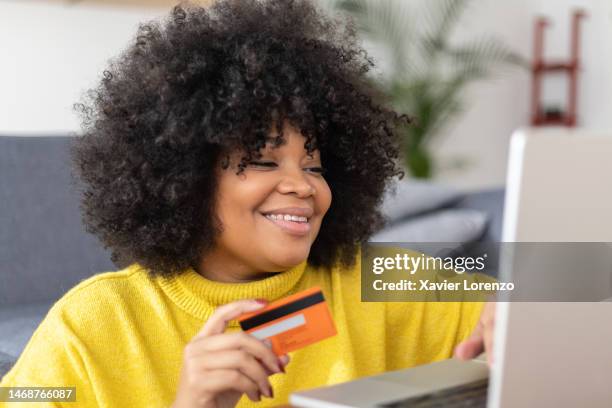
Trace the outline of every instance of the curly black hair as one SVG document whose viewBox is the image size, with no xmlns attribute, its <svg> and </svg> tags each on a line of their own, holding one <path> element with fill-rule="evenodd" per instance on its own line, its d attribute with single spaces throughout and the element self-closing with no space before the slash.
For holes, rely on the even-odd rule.
<svg viewBox="0 0 612 408">
<path fill-rule="evenodd" d="M 81 114 L 83 133 L 75 139 L 71 150 L 75 168 L 82 185 L 82 215 L 87 231 L 95 234 L 112 253 L 112 259 L 119 267 L 134 262 L 144 265 L 150 275 L 171 276 L 196 265 L 213 245 L 220 226 L 214 211 L 216 184 L 214 167 L 220 164 L 227 169 L 227 156 L 237 149 L 243 152 L 239 173 L 270 140 L 271 125 L 281 130 L 274 145 L 283 144 L 282 125 L 286 120 L 305 136 L 307 152 L 319 149 L 333 201 L 307 259 L 310 265 L 330 268 L 338 262 L 345 266 L 353 266 L 359 245 L 385 222 L 378 209 L 392 176 L 404 177 L 399 164 L 398 124 L 411 120 L 385 106 L 383 96 L 366 76 L 374 64 L 358 41 L 353 22 L 326 14 L 307 0 L 219 0 L 208 8 L 186 3 L 176 6 L 167 18 L 142 24 L 128 49 L 111 61 L 98 86 L 90 91 L 74 108 Z"/>
</svg>

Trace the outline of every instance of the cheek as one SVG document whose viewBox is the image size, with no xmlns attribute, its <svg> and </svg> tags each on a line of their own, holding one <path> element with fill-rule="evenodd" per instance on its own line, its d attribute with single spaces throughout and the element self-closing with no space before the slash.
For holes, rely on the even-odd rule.
<svg viewBox="0 0 612 408">
<path fill-rule="evenodd" d="M 224 216 L 223 221 L 228 224 L 237 223 L 243 225 L 244 222 L 251 222 L 262 204 L 270 194 L 273 184 L 267 181 L 265 177 L 256 177 L 250 174 L 248 178 L 236 178 L 225 184 L 220 194 L 218 212 Z"/>
<path fill-rule="evenodd" d="M 328 184 L 323 181 L 320 186 L 317 187 L 317 190 L 319 193 L 317 197 L 316 203 L 322 216 L 327 212 L 331 205 L 332 197 L 332 193 L 330 188 Z"/>
</svg>

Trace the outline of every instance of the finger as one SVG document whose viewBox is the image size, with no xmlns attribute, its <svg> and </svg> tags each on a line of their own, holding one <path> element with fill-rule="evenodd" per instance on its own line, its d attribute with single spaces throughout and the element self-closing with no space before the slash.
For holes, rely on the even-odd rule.
<svg viewBox="0 0 612 408">
<path fill-rule="evenodd" d="M 268 376 L 264 368 L 254 357 L 244 350 L 229 350 L 231 351 L 216 352 L 213 359 L 211 354 L 204 360 L 203 365 L 207 370 L 226 369 L 234 369 L 239 370 L 251 380 L 257 384 L 261 393 L 268 397 L 272 397 L 272 387 L 268 380 Z"/>
<path fill-rule="evenodd" d="M 245 392 L 245 393 L 250 400 L 254 402 L 258 402 L 261 401 L 261 393 L 258 391 L 257 393 L 253 392 Z"/>
<path fill-rule="evenodd" d="M 284 367 L 288 365 L 290 361 L 290 357 L 288 354 L 284 354 L 279 357 L 279 361 L 282 366 Z"/>
<path fill-rule="evenodd" d="M 488 366 L 491 367 L 493 363 L 493 327 L 491 326 L 487 326 L 485 330 L 484 339 L 484 349 L 486 353 Z"/>
<path fill-rule="evenodd" d="M 455 349 L 455 356 L 462 360 L 467 360 L 475 357 L 481 353 L 484 349 L 484 329 L 483 325 L 480 320 L 478 324 L 474 330 L 469 338 L 459 344 Z"/>
<path fill-rule="evenodd" d="M 234 349 L 242 349 L 247 351 L 263 363 L 268 370 L 272 373 L 277 373 L 282 372 L 282 367 L 279 363 L 277 356 L 273 353 L 271 349 L 265 346 L 264 342 L 244 332 L 238 332 L 234 333 L 226 333 L 199 339 L 192 341 L 193 347 L 201 350 L 193 354 L 194 356 L 200 353 Z"/>
<path fill-rule="evenodd" d="M 483 322 L 484 328 L 483 334 L 484 340 L 484 348 L 486 353 L 488 366 L 492 366 L 493 362 L 493 342 L 495 322 L 494 319 L 494 306 L 488 308 L 486 315 L 483 317 L 484 323 Z"/>
<path fill-rule="evenodd" d="M 194 338 L 206 337 L 215 334 L 220 334 L 224 332 L 227 326 L 228 322 L 237 318 L 242 314 L 255 311 L 264 307 L 266 303 L 265 301 L 255 300 L 242 300 L 219 306 Z"/>
<path fill-rule="evenodd" d="M 246 393 L 250 400 L 255 401 L 255 402 L 260 400 L 259 393 L 259 389 L 258 385 L 240 371 L 231 369 L 221 369 L 207 372 L 207 381 L 203 383 L 202 390 L 211 394 L 217 394 L 226 391 L 236 391 L 242 393 Z"/>
</svg>

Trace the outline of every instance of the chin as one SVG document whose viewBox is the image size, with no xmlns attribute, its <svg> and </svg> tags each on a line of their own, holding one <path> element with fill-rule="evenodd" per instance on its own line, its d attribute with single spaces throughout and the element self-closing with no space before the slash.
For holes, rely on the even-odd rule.
<svg viewBox="0 0 612 408">
<path fill-rule="evenodd" d="M 309 250 L 307 251 L 297 251 L 287 252 L 281 255 L 277 254 L 269 258 L 272 263 L 281 267 L 284 269 L 288 269 L 298 265 L 307 259 L 309 254 Z"/>
</svg>

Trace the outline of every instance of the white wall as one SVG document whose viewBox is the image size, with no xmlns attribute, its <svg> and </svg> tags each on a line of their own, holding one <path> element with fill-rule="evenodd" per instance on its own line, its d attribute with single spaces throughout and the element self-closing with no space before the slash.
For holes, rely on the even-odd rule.
<svg viewBox="0 0 612 408">
<path fill-rule="evenodd" d="M 501 185 L 505 182 L 506 162 L 509 138 L 513 130 L 526 124 L 529 111 L 528 101 L 530 77 L 528 71 L 518 67 L 513 67 L 500 70 L 493 79 L 473 84 L 467 89 L 465 113 L 444 132 L 432 145 L 433 151 L 437 156 L 440 167 L 437 180 L 466 189 L 473 189 Z M 531 49 L 530 30 L 531 26 L 530 7 L 530 0 L 503 1 L 499 0 L 479 0 L 474 2 L 465 14 L 457 33 L 459 40 L 487 36 L 491 36 L 503 42 L 524 57 L 529 57 Z M 451 165 L 456 159 L 465 162 L 465 167 L 458 169 Z"/>
<path fill-rule="evenodd" d="M 152 9 L 82 5 L 72 6 L 38 1 L 6 0 L 0 3 L 0 48 L 3 62 L 0 66 L 0 134 L 45 134 L 78 131 L 79 122 L 71 107 L 84 91 L 96 84 L 109 58 L 118 54 L 133 36 L 139 23 L 166 14 L 166 9 Z M 579 101 L 580 126 L 602 129 L 612 128 L 612 24 L 612 0 L 475 0 L 456 35 L 461 39 L 483 34 L 495 35 L 524 56 L 531 58 L 533 22 L 536 15 L 542 13 L 549 15 L 555 23 L 547 33 L 547 50 L 550 55 L 567 56 L 570 18 L 570 7 L 576 5 L 584 7 L 590 15 L 583 23 L 582 47 L 583 67 L 580 78 Z M 463 188 L 472 189 L 504 184 L 505 177 L 508 139 L 513 129 L 528 124 L 530 75 L 526 71 L 514 70 L 501 73 L 496 80 L 475 85 L 467 91 L 468 108 L 464 115 L 432 146 L 442 165 L 447 165 L 456 157 L 468 159 L 472 164 L 464 170 L 448 169 L 440 171 L 437 180 Z M 562 81 L 547 81 L 546 97 L 554 101 L 565 88 Z M 409 0 L 413 3 L 432 0 Z"/>
<path fill-rule="evenodd" d="M 2 58 L 0 66 L 0 134 L 37 134 L 62 133 L 79 130 L 79 122 L 71 107 L 77 101 L 83 92 L 96 84 L 109 58 L 125 48 L 137 29 L 139 22 L 148 20 L 164 13 L 163 9 L 150 10 L 132 7 L 77 6 L 37 1 L 12 0 L 0 2 L 0 47 Z"/>
<path fill-rule="evenodd" d="M 612 131 L 612 2 L 608 0 L 522 0 L 516 1 L 484 0 L 482 9 L 471 18 L 475 32 L 477 27 L 498 35 L 518 51 L 531 60 L 535 18 L 540 15 L 548 17 L 552 25 L 546 30 L 545 57 L 555 59 L 568 59 L 572 10 L 577 7 L 583 8 L 589 15 L 582 23 L 580 56 L 582 67 L 579 78 L 578 107 L 578 127 Z M 529 124 L 531 75 L 524 72 L 514 72 L 491 84 L 480 84 L 471 89 L 471 108 L 447 133 L 443 141 L 437 145 L 439 154 L 448 161 L 456 155 L 462 155 L 474 161 L 474 165 L 464 171 L 444 171 L 438 176 L 439 180 L 464 188 L 471 189 L 504 184 L 505 179 L 508 141 L 511 131 L 518 126 Z M 553 75 L 544 82 L 543 101 L 551 103 L 566 103 L 567 77 L 562 75 Z"/>
</svg>

